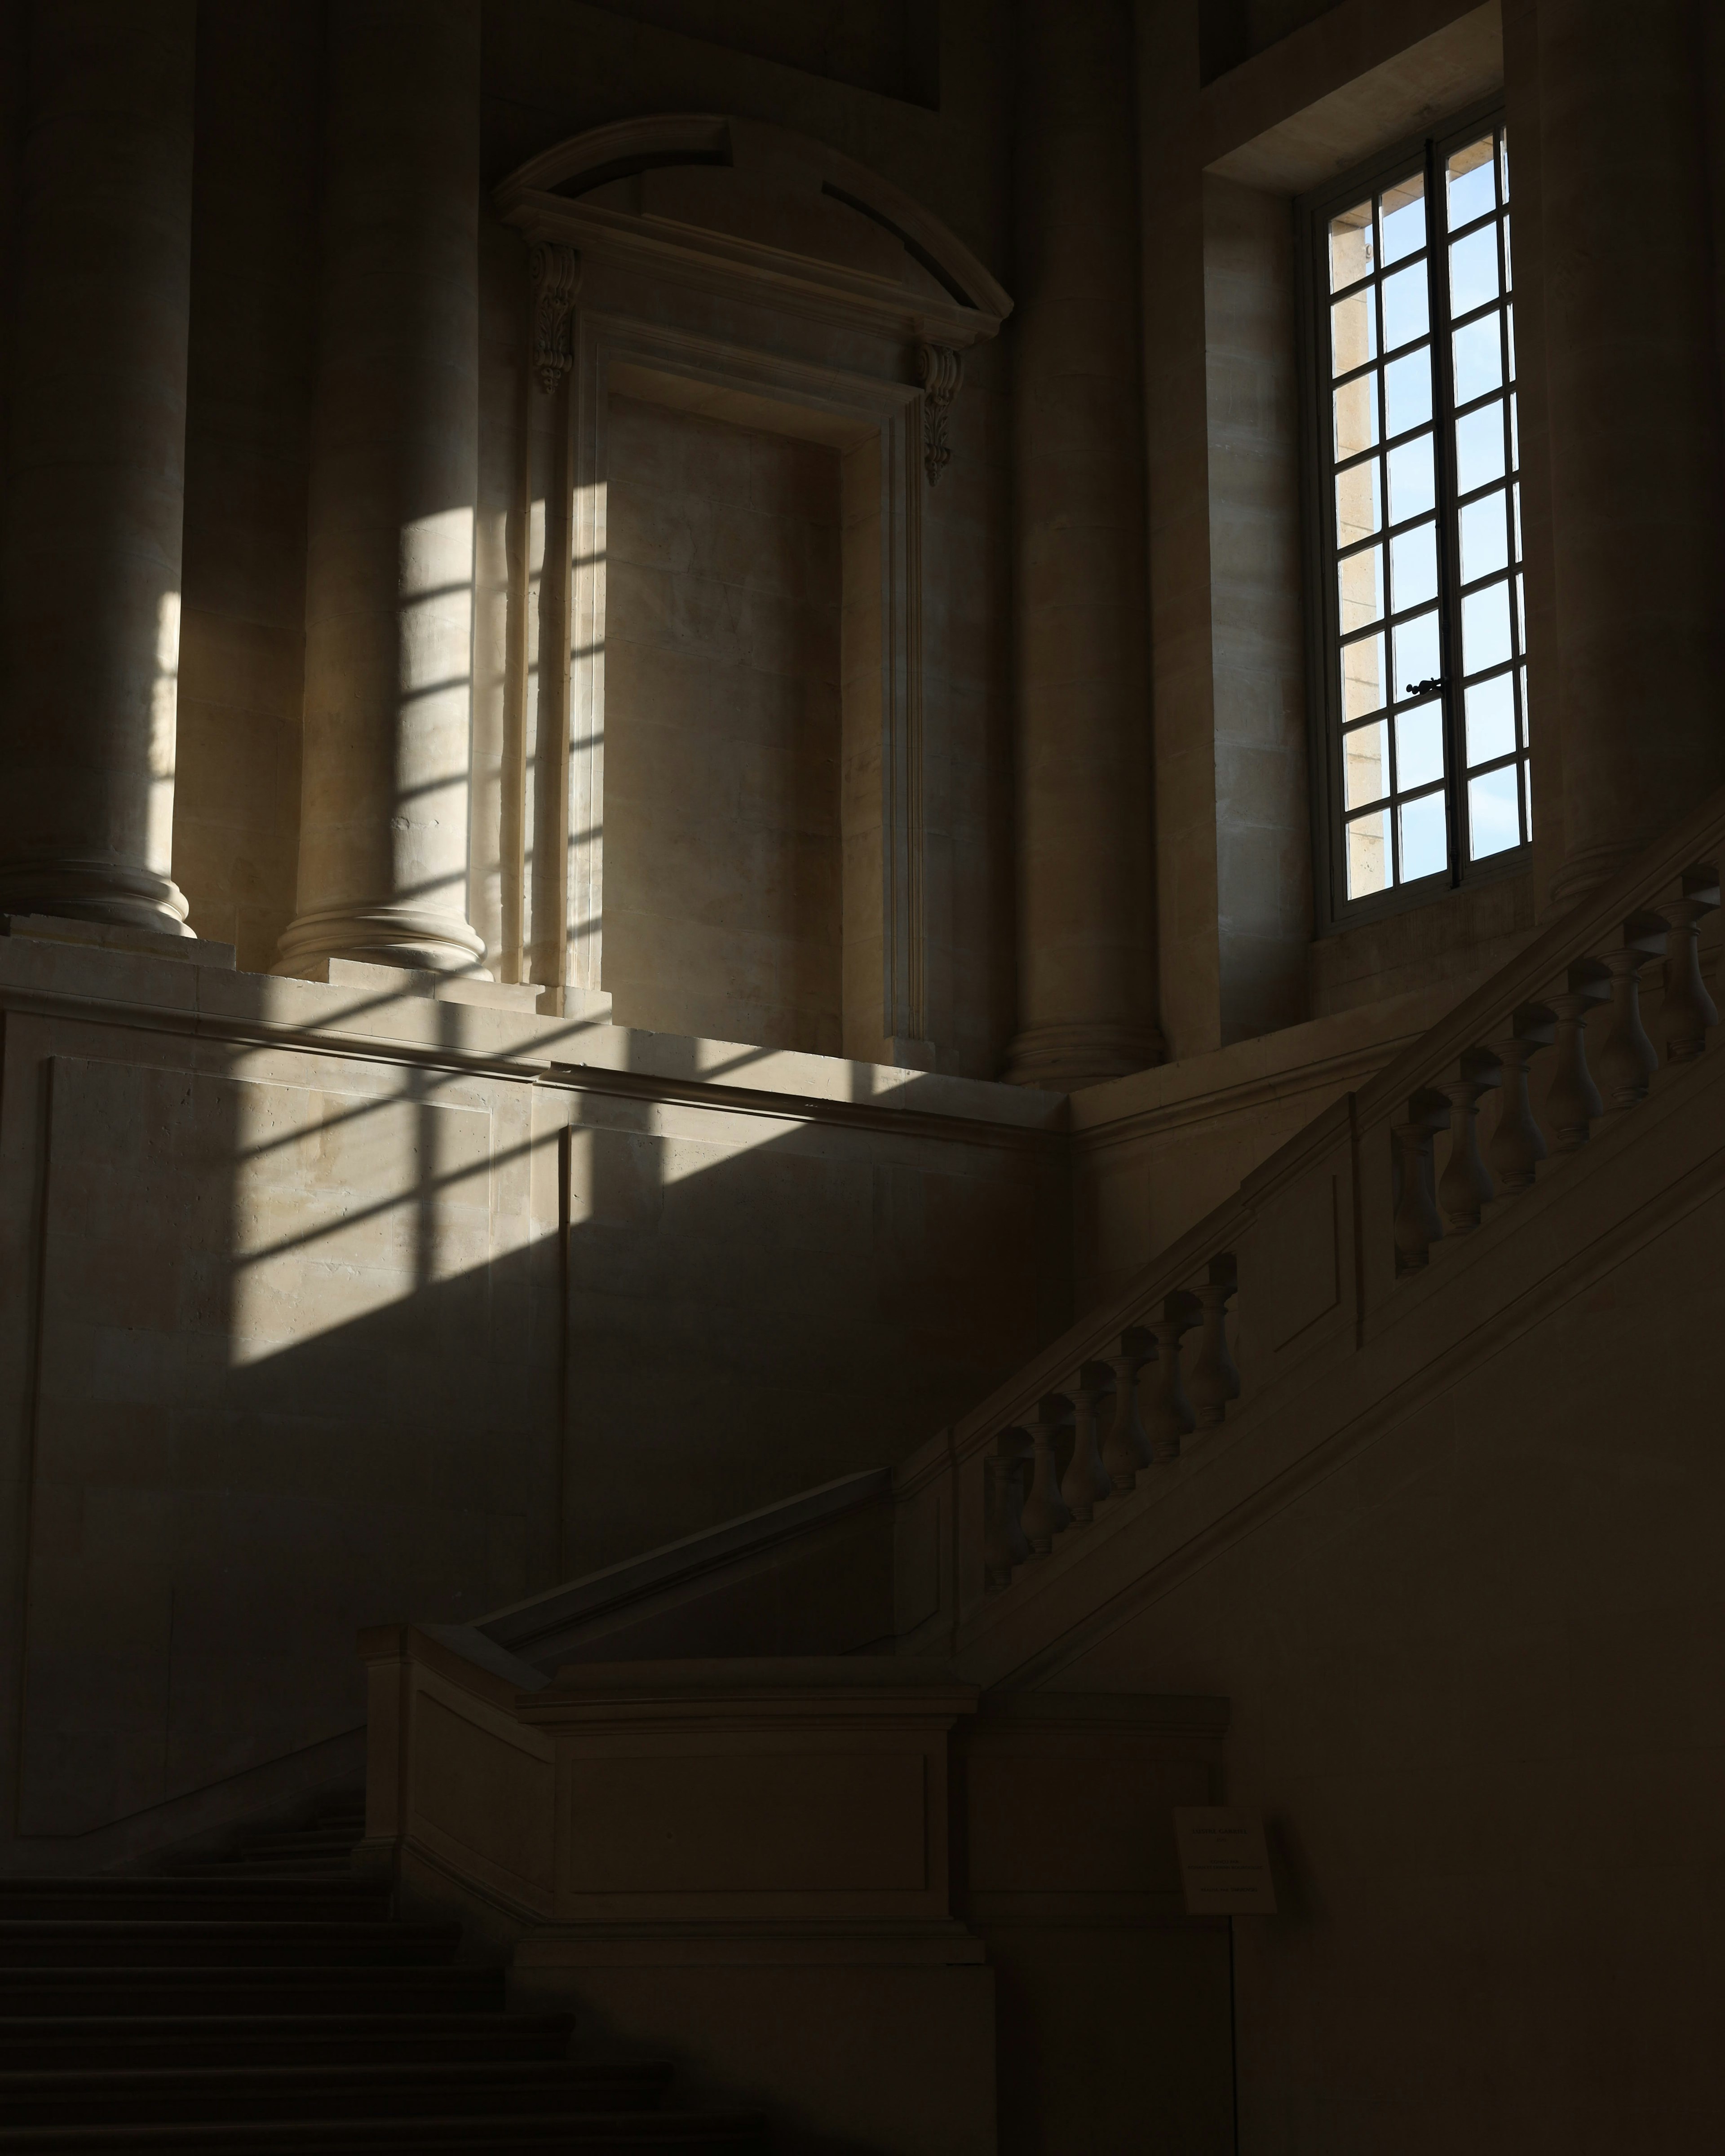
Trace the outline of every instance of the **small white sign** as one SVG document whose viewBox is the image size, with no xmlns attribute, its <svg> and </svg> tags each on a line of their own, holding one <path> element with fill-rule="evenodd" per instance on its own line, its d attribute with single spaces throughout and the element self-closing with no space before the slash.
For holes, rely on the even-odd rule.
<svg viewBox="0 0 1725 2156">
<path fill-rule="evenodd" d="M 1173 1815 L 1187 1913 L 1195 1915 L 1275 1914 L 1276 1907 L 1262 1820 L 1256 1814 L 1226 1807 L 1178 1807 Z"/>
</svg>

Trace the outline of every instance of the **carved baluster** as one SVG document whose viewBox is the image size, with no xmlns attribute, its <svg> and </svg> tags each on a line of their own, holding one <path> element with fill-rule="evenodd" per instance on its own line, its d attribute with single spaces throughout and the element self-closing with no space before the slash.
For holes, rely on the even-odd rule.
<svg viewBox="0 0 1725 2156">
<path fill-rule="evenodd" d="M 1225 1254 L 1211 1261 L 1208 1281 L 1194 1291 L 1202 1312 L 1203 1335 L 1200 1348 L 1193 1367 L 1189 1388 L 1199 1430 L 1216 1427 L 1223 1422 L 1228 1403 L 1240 1398 L 1240 1381 L 1230 1350 L 1226 1332 L 1226 1306 L 1237 1288 L 1235 1260 Z"/>
<path fill-rule="evenodd" d="M 1398 1185 L 1394 1215 L 1394 1240 L 1398 1276 L 1420 1270 L 1428 1262 L 1430 1245 L 1444 1235 L 1443 1222 L 1437 1208 L 1433 1187 L 1433 1139 L 1435 1130 L 1447 1127 L 1450 1110 L 1442 1096 L 1423 1091 L 1409 1102 L 1409 1121 L 1393 1127 Z"/>
<path fill-rule="evenodd" d="M 1533 1187 L 1538 1163 L 1548 1157 L 1546 1139 L 1532 1112 L 1528 1091 L 1528 1066 L 1532 1056 L 1553 1040 L 1557 1022 L 1554 1012 L 1542 1004 L 1520 1006 L 1512 1017 L 1510 1034 L 1492 1045 L 1502 1065 L 1504 1092 L 1498 1122 L 1490 1147 L 1490 1162 L 1501 1191 L 1507 1194 L 1518 1194 Z"/>
<path fill-rule="evenodd" d="M 985 1589 L 992 1592 L 1009 1585 L 1014 1568 L 1029 1558 L 1031 1549 L 1023 1527 L 1024 1466 L 1032 1450 L 1029 1436 L 1022 1428 L 1014 1427 L 1000 1432 L 993 1451 L 984 1457 L 985 1535 L 984 1539 Z"/>
<path fill-rule="evenodd" d="M 1092 1522 L 1095 1506 L 1111 1494 L 1111 1482 L 1102 1465 L 1098 1440 L 1098 1402 L 1111 1384 L 1111 1374 L 1106 1363 L 1091 1362 L 1083 1364 L 1069 1391 L 1074 1406 L 1075 1436 L 1071 1455 L 1060 1490 L 1075 1524 L 1086 1527 Z"/>
<path fill-rule="evenodd" d="M 1494 1196 L 1494 1186 L 1480 1154 L 1477 1129 L 1478 1103 L 1482 1094 L 1502 1083 L 1502 1068 L 1497 1058 L 1486 1049 L 1476 1047 L 1463 1053 L 1457 1075 L 1438 1088 L 1449 1103 L 1450 1133 L 1447 1162 L 1437 1192 L 1449 1233 L 1461 1235 L 1478 1227 L 1482 1207 Z"/>
<path fill-rule="evenodd" d="M 1152 1464 L 1151 1443 L 1141 1417 L 1138 1398 L 1139 1371 L 1156 1357 L 1156 1343 L 1152 1335 L 1141 1327 L 1130 1328 L 1122 1335 L 1118 1355 L 1108 1358 L 1115 1378 L 1115 1408 L 1101 1457 L 1114 1493 L 1124 1496 L 1134 1488 L 1137 1471 Z"/>
<path fill-rule="evenodd" d="M 1055 1536 L 1071 1524 L 1071 1516 L 1061 1496 L 1058 1465 L 1058 1440 L 1068 1412 L 1068 1403 L 1059 1395 L 1045 1398 L 1032 1432 L 1034 1466 L 1031 1489 L 1022 1511 L 1022 1526 L 1034 1557 L 1049 1555 Z"/>
<path fill-rule="evenodd" d="M 1659 1063 L 1656 1052 L 1641 1019 L 1638 976 L 1649 957 L 1664 953 L 1667 935 L 1664 919 L 1653 914 L 1638 914 L 1625 925 L 1620 947 L 1606 954 L 1604 963 L 1611 978 L 1612 1019 L 1599 1057 L 1599 1082 L 1609 1107 L 1620 1111 L 1636 1107 L 1645 1099 L 1651 1079 Z"/>
<path fill-rule="evenodd" d="M 1166 1296 L 1163 1316 L 1149 1327 L 1157 1342 L 1157 1382 L 1152 1399 L 1149 1427 L 1153 1464 L 1166 1464 L 1178 1459 L 1183 1439 L 1195 1428 L 1195 1415 L 1183 1383 L 1181 1368 L 1181 1338 L 1202 1314 L 1197 1296 L 1182 1290 Z"/>
<path fill-rule="evenodd" d="M 1608 999 L 1610 993 L 1608 971 L 1599 961 L 1587 958 L 1569 967 L 1566 991 L 1550 998 L 1556 1019 L 1556 1066 L 1544 1105 L 1546 1120 L 1553 1134 L 1553 1150 L 1559 1154 L 1573 1153 L 1589 1141 L 1590 1122 L 1603 1113 L 1604 1104 L 1587 1065 L 1585 1025 L 1589 1010 Z"/>
<path fill-rule="evenodd" d="M 1703 982 L 1699 963 L 1699 923 L 1707 913 L 1718 907 L 1720 878 L 1713 867 L 1698 865 L 1685 870 L 1681 880 L 1682 896 L 1662 907 L 1672 937 L 1666 954 L 1665 993 L 1660 1022 L 1667 1064 L 1692 1060 L 1705 1051 L 1707 1031 L 1718 1022 L 1718 1012 Z"/>
</svg>

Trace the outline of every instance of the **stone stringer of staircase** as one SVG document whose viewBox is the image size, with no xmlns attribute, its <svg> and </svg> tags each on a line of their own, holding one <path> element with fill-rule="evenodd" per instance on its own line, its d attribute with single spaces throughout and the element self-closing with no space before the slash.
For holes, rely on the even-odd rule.
<svg viewBox="0 0 1725 2156">
<path fill-rule="evenodd" d="M 157 1876 L 13 1879 L 0 1886 L 0 2151 L 311 2151 L 566 2149 L 598 2156 L 603 2152 L 670 2149 L 705 2156 L 755 2156 L 767 2145 L 755 2118 L 665 2109 L 671 2070 L 658 2063 L 590 2061 L 572 2056 L 572 2016 L 506 2011 L 503 1971 L 458 1962 L 459 1926 L 395 1921 L 388 1890 L 356 1879 L 347 1860 L 364 1827 L 361 1797 L 328 1803 L 299 1830 L 253 1837 L 227 1855 L 191 1859 Z"/>
</svg>

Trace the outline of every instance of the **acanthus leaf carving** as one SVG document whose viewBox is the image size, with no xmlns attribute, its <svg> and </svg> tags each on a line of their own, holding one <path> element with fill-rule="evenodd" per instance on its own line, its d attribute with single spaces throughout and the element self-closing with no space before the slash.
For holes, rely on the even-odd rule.
<svg viewBox="0 0 1725 2156">
<path fill-rule="evenodd" d="M 948 423 L 950 409 L 963 380 L 963 355 L 952 348 L 925 342 L 918 346 L 918 361 L 923 394 L 923 444 L 925 471 L 930 486 L 937 485 L 952 455 Z"/>
<path fill-rule="evenodd" d="M 572 247 L 541 241 L 531 249 L 529 268 L 533 300 L 533 362 L 539 388 L 543 393 L 552 394 L 573 366 L 572 320 L 574 301 L 581 280 L 581 257 Z"/>
</svg>

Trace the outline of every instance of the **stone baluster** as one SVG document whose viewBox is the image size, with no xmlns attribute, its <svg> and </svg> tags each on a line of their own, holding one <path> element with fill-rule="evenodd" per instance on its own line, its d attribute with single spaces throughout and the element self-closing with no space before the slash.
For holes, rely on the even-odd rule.
<svg viewBox="0 0 1725 2156">
<path fill-rule="evenodd" d="M 1447 1127 L 1450 1110 L 1442 1096 L 1424 1091 L 1410 1101 L 1408 1121 L 1393 1127 L 1397 1178 L 1394 1233 L 1398 1276 L 1404 1276 L 1423 1269 L 1428 1261 L 1430 1246 L 1443 1236 L 1444 1228 L 1433 1188 L 1433 1141 L 1435 1130 Z"/>
<path fill-rule="evenodd" d="M 1644 1101 L 1659 1058 L 1640 1016 L 1639 988 L 1640 971 L 1650 957 L 1663 954 L 1666 941 L 1666 923 L 1661 916 L 1640 913 L 1625 925 L 1620 944 L 1604 959 L 1611 983 L 1612 1019 L 1599 1057 L 1599 1080 L 1607 1105 L 1619 1111 L 1634 1107 Z"/>
<path fill-rule="evenodd" d="M 993 1450 L 984 1456 L 984 1569 L 986 1590 L 997 1591 L 1009 1585 L 1014 1568 L 1029 1558 L 1031 1548 L 1023 1525 L 1024 1463 L 1032 1452 L 1029 1435 L 1020 1427 L 1011 1427 L 999 1433 Z"/>
<path fill-rule="evenodd" d="M 1199 1431 L 1215 1427 L 1223 1422 L 1228 1404 L 1240 1397 L 1240 1380 L 1229 1348 L 1226 1330 L 1226 1306 L 1237 1290 L 1236 1265 L 1231 1255 L 1222 1255 L 1211 1261 L 1208 1281 L 1194 1291 L 1202 1312 L 1203 1333 L 1199 1352 L 1193 1367 L 1189 1389 Z"/>
<path fill-rule="evenodd" d="M 1477 1125 L 1479 1101 L 1483 1094 L 1502 1083 L 1502 1065 L 1491 1051 L 1477 1046 L 1463 1053 L 1456 1075 L 1437 1087 L 1450 1106 L 1450 1142 L 1447 1161 L 1437 1191 L 1448 1233 L 1460 1236 L 1479 1227 L 1482 1207 L 1494 1197 L 1494 1186 L 1479 1151 Z"/>
<path fill-rule="evenodd" d="M 1168 1464 L 1179 1458 L 1183 1440 L 1195 1429 L 1195 1415 L 1183 1382 L 1181 1367 L 1181 1342 L 1183 1334 L 1198 1322 L 1202 1310 L 1196 1296 L 1179 1290 L 1166 1296 L 1163 1316 L 1149 1327 L 1157 1343 L 1157 1382 L 1152 1400 L 1149 1427 L 1153 1464 Z"/>
<path fill-rule="evenodd" d="M 1142 1327 L 1131 1327 L 1121 1335 L 1118 1354 L 1108 1359 L 1115 1378 L 1115 1407 L 1101 1456 L 1114 1494 L 1124 1496 L 1134 1489 L 1137 1472 L 1152 1464 L 1151 1443 L 1141 1416 L 1138 1397 L 1139 1373 L 1145 1364 L 1156 1359 L 1156 1341 Z"/>
<path fill-rule="evenodd" d="M 1543 1005 L 1531 1004 L 1519 1007 L 1511 1019 L 1509 1033 L 1491 1045 L 1502 1067 L 1503 1096 L 1497 1124 L 1489 1150 L 1491 1168 L 1500 1191 L 1506 1195 L 1522 1193 L 1533 1186 L 1538 1163 L 1548 1156 L 1545 1137 L 1532 1114 L 1528 1092 L 1528 1066 L 1533 1055 L 1553 1040 L 1557 1024 L 1554 1013 Z"/>
<path fill-rule="evenodd" d="M 1569 967 L 1565 990 L 1549 999 L 1555 1016 L 1556 1066 L 1545 1101 L 1545 1119 L 1553 1135 L 1555 1152 L 1574 1153 L 1589 1141 L 1590 1122 L 1603 1112 L 1604 1104 L 1587 1065 L 1585 1027 L 1589 1011 L 1609 998 L 1609 975 L 1599 961 L 1587 958 Z"/>
<path fill-rule="evenodd" d="M 1682 896 L 1661 907 L 1671 936 L 1666 952 L 1665 993 L 1659 1021 L 1667 1064 L 1692 1060 L 1705 1051 L 1707 1031 L 1717 1023 L 1719 1014 L 1702 978 L 1699 959 L 1699 923 L 1719 902 L 1719 878 L 1716 868 L 1697 865 L 1684 871 L 1681 880 Z"/>
<path fill-rule="evenodd" d="M 1051 1552 L 1055 1537 L 1073 1523 L 1061 1492 L 1058 1457 L 1059 1435 L 1067 1417 L 1068 1404 L 1061 1396 L 1050 1395 L 1043 1400 L 1032 1434 L 1034 1466 L 1030 1492 L 1023 1507 L 1022 1523 L 1032 1557 L 1045 1557 Z"/>
<path fill-rule="evenodd" d="M 1074 1412 L 1074 1444 L 1060 1490 L 1075 1524 L 1086 1527 L 1092 1522 L 1095 1506 L 1111 1494 L 1111 1482 L 1103 1466 L 1098 1440 L 1098 1403 L 1112 1384 L 1112 1374 L 1106 1363 L 1085 1363 L 1069 1389 Z"/>
</svg>

